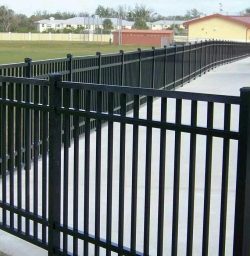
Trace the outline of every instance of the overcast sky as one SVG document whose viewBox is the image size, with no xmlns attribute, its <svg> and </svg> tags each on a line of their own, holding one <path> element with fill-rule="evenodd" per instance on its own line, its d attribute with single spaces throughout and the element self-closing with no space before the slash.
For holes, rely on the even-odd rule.
<svg viewBox="0 0 250 256">
<path fill-rule="evenodd" d="M 95 10 L 98 5 L 102 5 L 107 7 L 116 7 L 119 5 L 124 5 L 134 7 L 136 3 L 145 5 L 147 7 L 152 9 L 156 12 L 165 16 L 172 15 L 185 14 L 186 10 L 190 9 L 195 8 L 204 13 L 209 14 L 219 12 L 219 3 L 223 4 L 222 5 L 224 15 L 225 14 L 235 14 L 249 7 L 250 7 L 250 0 L 208 0 L 204 1 L 200 0 L 179 0 L 175 1 L 165 0 L 123 0 L 115 1 L 101 0 L 97 1 L 83 0 L 17 0 L 0 0 L 0 5 L 5 5 L 12 9 L 17 13 L 22 13 L 27 15 L 31 15 L 35 12 L 39 10 L 46 10 L 50 12 L 63 11 L 78 13 L 79 12 L 88 12 L 92 14 Z"/>
</svg>

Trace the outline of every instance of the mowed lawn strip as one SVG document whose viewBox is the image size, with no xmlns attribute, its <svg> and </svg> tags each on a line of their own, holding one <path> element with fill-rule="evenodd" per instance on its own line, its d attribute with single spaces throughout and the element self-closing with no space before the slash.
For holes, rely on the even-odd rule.
<svg viewBox="0 0 250 256">
<path fill-rule="evenodd" d="M 124 45 L 120 46 L 115 45 L 106 43 L 82 42 L 74 42 L 36 41 L 0 41 L 0 64 L 4 64 L 13 63 L 23 62 L 24 58 L 28 57 L 34 60 L 43 60 L 48 59 L 61 58 L 65 57 L 69 52 L 75 56 L 93 55 L 97 52 L 106 53 L 112 53 L 119 52 L 119 50 L 130 51 L 135 51 L 139 48 L 145 49 L 150 48 L 147 46 L 145 47 L 133 45 L 125 46 Z"/>
</svg>

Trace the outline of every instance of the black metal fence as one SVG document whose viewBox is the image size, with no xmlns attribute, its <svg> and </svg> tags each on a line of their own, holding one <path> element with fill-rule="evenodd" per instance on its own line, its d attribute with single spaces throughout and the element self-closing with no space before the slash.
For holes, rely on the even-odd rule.
<svg viewBox="0 0 250 256">
<path fill-rule="evenodd" d="M 96 56 L 80 57 L 74 57 L 70 54 L 64 59 L 49 60 L 32 62 L 31 58 L 26 58 L 24 63 L 5 65 L 0 66 L 0 75 L 10 77 L 22 77 L 38 79 L 48 79 L 49 75 L 55 73 L 60 73 L 63 81 L 68 81 L 114 85 L 171 90 L 186 83 L 209 70 L 220 65 L 248 56 L 250 49 L 250 45 L 246 43 L 242 43 L 221 41 L 206 41 L 193 44 L 188 44 L 181 46 L 172 46 L 161 49 L 141 50 L 125 53 L 122 51 L 117 54 L 102 55 L 98 52 Z M 20 101 L 37 101 L 43 97 L 43 92 L 39 89 L 25 85 L 20 79 L 21 85 L 20 89 L 15 89 L 15 83 L 11 83 L 9 78 L 8 83 L 4 83 L 0 90 L 0 97 L 4 98 L 16 95 Z M 22 110 L 20 118 L 23 125 L 22 130 L 23 138 L 26 138 L 25 134 L 31 133 L 30 144 L 31 152 L 29 157 L 33 158 L 34 124 L 34 114 L 32 114 L 30 120 L 26 121 L 24 112 Z M 25 163 L 26 139 L 22 139 L 21 143 L 23 155 L 22 160 L 22 165 L 26 164 Z M 120 107 L 120 99 L 115 95 L 114 104 L 114 111 L 119 111 Z M 97 96 L 93 95 L 93 100 L 90 107 L 91 110 L 96 110 L 97 106 Z M 107 97 L 103 99 L 102 109 L 106 111 L 108 107 L 107 102 Z M 71 117 L 70 124 L 70 139 L 73 139 L 73 122 Z M 84 121 L 80 120 L 80 134 L 84 133 Z M 80 94 L 80 106 L 84 107 L 84 98 Z M 62 100 L 69 101 L 72 96 L 69 94 Z M 39 146 L 42 142 L 41 133 L 39 133 Z M 91 121 L 91 128 L 95 128 L 95 121 Z M 142 104 L 145 97 L 141 97 L 140 101 Z M 129 110 L 131 104 L 127 104 L 127 110 Z M 131 98 L 125 99 L 131 103 Z M 1 163 L 1 148 L 0 150 L 0 165 Z M 39 156 L 42 149 L 40 145 Z M 28 127 L 26 130 L 25 123 L 27 123 Z M 32 125 L 29 129 L 29 122 Z M 10 158 L 7 149 L 8 159 Z"/>
<path fill-rule="evenodd" d="M 99 62 L 95 84 L 63 81 L 62 75 L 52 75 L 49 80 L 34 78 L 1 77 L 0 114 L 1 119 L 0 134 L 1 155 L 0 204 L 0 228 L 47 250 L 52 255 L 169 255 L 198 254 L 207 255 L 216 252 L 220 255 L 249 255 L 249 215 L 250 207 L 247 199 L 249 195 L 248 147 L 250 95 L 249 89 L 242 90 L 241 97 L 188 93 L 154 89 L 156 88 L 172 88 L 221 63 L 248 56 L 250 45 L 227 43 L 228 47 L 213 51 L 212 42 L 207 42 L 206 50 L 196 45 L 195 57 L 190 59 L 192 51 L 182 51 L 179 55 L 182 61 L 178 61 L 175 46 L 172 63 L 169 56 L 162 58 L 161 63 L 164 67 L 158 75 L 174 73 L 174 83 L 160 84 L 160 79 L 156 72 L 156 50 L 151 51 L 154 57 L 149 57 L 152 64 L 143 72 L 141 58 L 136 62 L 139 81 L 142 85 L 142 76 L 146 78 L 147 71 L 151 86 L 144 88 L 124 86 L 126 79 L 130 74 L 123 61 L 119 61 L 120 86 L 97 84 L 103 82 L 103 77 L 109 77 L 108 72 L 102 70 L 103 64 L 100 54 L 96 58 Z M 216 231 L 211 228 L 212 223 L 218 223 Z M 197 62 L 204 53 L 206 61 Z M 125 59 L 125 54 L 122 53 L 115 57 Z M 84 74 L 74 80 L 86 79 Z M 238 117 L 241 125 L 234 123 Z M 169 48 L 158 51 L 168 52 Z M 190 58 L 185 62 L 185 54 Z M 218 55 L 224 57 L 219 60 Z M 181 78 L 176 74 L 182 74 Z"/>
<path fill-rule="evenodd" d="M 29 58 L 26 58 L 24 63 L 0 65 L 0 75 L 4 76 L 21 77 L 28 77 L 46 79 L 50 74 L 59 73 L 63 75 L 63 80 L 68 81 L 91 83 L 99 83 L 111 85 L 122 85 L 149 88 L 172 88 L 190 80 L 191 79 L 214 67 L 237 59 L 248 55 L 249 49 L 249 44 L 245 43 L 225 41 L 205 41 L 201 42 L 165 47 L 166 48 L 143 50 L 139 49 L 133 52 L 123 52 L 103 55 L 97 52 L 96 56 L 74 57 L 69 53 L 66 58 L 38 61 L 33 61 Z"/>
</svg>

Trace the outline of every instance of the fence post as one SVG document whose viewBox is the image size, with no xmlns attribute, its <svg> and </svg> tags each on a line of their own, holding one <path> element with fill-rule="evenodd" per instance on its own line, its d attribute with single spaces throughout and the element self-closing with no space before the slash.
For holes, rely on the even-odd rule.
<svg viewBox="0 0 250 256">
<path fill-rule="evenodd" d="M 192 68 L 191 70 L 192 66 L 191 67 L 192 63 L 191 61 L 192 51 L 192 44 L 190 41 L 189 46 L 189 76 L 188 80 L 189 84 L 191 81 L 191 72 Z"/>
<path fill-rule="evenodd" d="M 235 211 L 234 244 L 234 256 L 249 256 L 250 254 L 250 199 L 249 201 L 250 195 L 250 88 L 242 88 L 241 91 L 240 119 L 239 130 L 240 135 L 238 149 L 237 179 L 236 186 L 236 198 Z"/>
<path fill-rule="evenodd" d="M 164 89 L 166 89 L 167 81 L 167 64 L 168 54 L 167 47 L 165 44 L 164 49 L 164 54 L 165 52 L 164 56 L 165 54 L 164 63 Z"/>
<path fill-rule="evenodd" d="M 101 52 L 96 52 L 96 56 L 98 56 L 98 82 L 96 83 L 101 84 L 102 80 L 101 78 L 102 76 L 102 59 Z"/>
<path fill-rule="evenodd" d="M 185 44 L 183 44 L 183 48 L 182 51 L 183 49 L 182 56 L 182 82 L 181 86 L 185 85 L 184 84 L 184 76 L 185 72 L 184 74 L 185 64 Z"/>
<path fill-rule="evenodd" d="M 73 75 L 72 70 L 73 72 L 73 68 L 72 64 L 73 65 L 72 61 L 73 55 L 71 54 L 67 54 L 67 58 L 68 60 L 67 65 L 67 69 L 69 72 L 67 80 L 69 81 L 73 81 Z"/>
<path fill-rule="evenodd" d="M 151 88 L 155 88 L 155 47 L 152 47 L 152 55 L 153 53 L 152 60 L 152 75 Z"/>
<path fill-rule="evenodd" d="M 203 41 L 201 41 L 200 44 L 200 69 L 199 76 L 201 76 L 202 75 L 203 63 L 204 62 L 203 57 Z"/>
<path fill-rule="evenodd" d="M 120 77 L 121 75 L 120 79 L 121 77 L 120 85 L 123 86 L 124 84 L 124 59 L 125 61 L 124 56 L 124 51 L 122 50 L 120 50 L 121 60 L 121 70 Z"/>
<path fill-rule="evenodd" d="M 2 105 L 0 105 L 0 174 L 1 176 L 2 168 L 2 159 L 3 161 L 2 152 L 2 121 L 3 123 L 2 116 Z M 0 83 L 0 98 L 2 98 L 2 83 Z"/>
<path fill-rule="evenodd" d="M 195 68 L 194 73 L 195 71 L 194 79 L 196 79 L 197 75 L 197 49 L 198 43 L 199 42 L 195 41 L 195 57 L 194 55 L 195 62 L 195 66 L 194 64 Z"/>
<path fill-rule="evenodd" d="M 205 62 L 204 69 L 204 75 L 206 73 L 207 69 L 207 40 L 205 40 L 204 45 L 204 55 L 205 53 L 204 58 Z"/>
<path fill-rule="evenodd" d="M 31 145 L 32 131 L 32 127 L 33 121 L 31 120 L 32 116 L 31 115 L 31 111 L 27 108 L 25 111 L 25 116 L 24 120 L 25 124 L 25 129 L 23 129 L 23 135 L 25 139 L 25 143 L 24 145 L 25 149 L 23 157 L 23 161 L 25 164 L 25 168 L 27 173 L 30 170 L 31 166 L 31 161 L 32 155 L 31 157 L 32 151 Z M 27 65 L 26 66 L 24 72 L 24 77 L 29 78 L 33 77 L 32 76 L 32 59 L 30 58 L 25 58 L 24 60 Z M 30 102 L 31 100 L 31 86 L 30 84 L 26 84 L 23 96 L 26 102 Z"/>
<path fill-rule="evenodd" d="M 30 58 L 25 58 L 24 61 L 27 65 L 25 69 L 25 73 L 24 76 L 28 78 L 31 78 L 32 76 L 32 59 Z"/>
<path fill-rule="evenodd" d="M 213 70 L 214 68 L 214 55 L 215 51 L 214 44 L 214 40 L 213 38 L 210 42 L 210 49 L 211 47 L 210 52 L 210 56 L 211 54 L 210 59 L 210 70 Z"/>
<path fill-rule="evenodd" d="M 177 45 L 174 45 L 174 50 L 175 48 L 174 53 L 174 67 L 173 74 L 174 72 L 173 76 L 174 74 L 173 88 L 175 91 L 176 83 L 176 63 L 177 49 Z"/>
<path fill-rule="evenodd" d="M 139 70 L 138 74 L 139 72 L 138 77 L 138 87 L 141 87 L 142 81 L 142 52 L 141 48 L 138 48 L 139 62 L 138 61 L 139 65 Z"/>
<path fill-rule="evenodd" d="M 55 228 L 60 224 L 61 196 L 61 114 L 57 112 L 57 108 L 61 107 L 61 91 L 59 87 L 58 89 L 58 84 L 62 79 L 61 75 L 55 74 L 50 76 L 50 104 L 52 108 L 49 114 L 49 181 L 48 185 L 49 191 L 49 225 L 48 254 L 49 256 L 56 255 L 56 250 L 60 248 L 60 232 Z"/>
</svg>

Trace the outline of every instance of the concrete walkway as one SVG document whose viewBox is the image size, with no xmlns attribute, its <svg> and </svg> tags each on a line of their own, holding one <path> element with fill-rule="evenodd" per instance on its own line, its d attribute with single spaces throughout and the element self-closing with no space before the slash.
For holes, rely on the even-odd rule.
<svg viewBox="0 0 250 256">
<path fill-rule="evenodd" d="M 181 88 L 179 90 L 183 91 L 229 95 L 239 95 L 239 91 L 241 87 L 250 86 L 250 57 L 231 64 L 222 66 L 207 73 Z M 0 251 L 13 256 L 25 255 L 26 256 L 46 256 L 47 252 L 21 240 L 4 232 L 0 231 Z M 185 236 L 186 222 L 186 213 L 184 213 L 187 206 L 186 202 L 187 192 L 187 181 L 181 179 L 180 198 L 180 204 L 183 210 L 180 214 L 179 243 L 178 249 L 179 255 L 184 255 L 186 240 Z M 219 181 L 212 189 L 212 207 L 211 216 L 217 216 L 220 203 L 219 196 L 220 182 L 220 177 L 215 174 L 212 179 Z M 217 254 L 218 232 L 218 222 L 212 221 L 210 239 L 212 245 L 209 251 L 209 255 Z M 235 192 L 233 179 L 235 178 L 235 172 L 231 176 L 232 182 L 229 193 L 230 200 L 229 205 L 229 219 L 233 221 L 233 209 Z M 202 209 L 198 209 L 195 214 L 197 214 L 197 228 L 194 233 L 195 238 L 201 238 L 201 225 Z M 202 173 L 198 180 L 197 191 L 197 203 L 202 202 L 203 198 L 202 191 L 202 185 L 204 177 Z M 168 183 L 166 190 L 166 198 L 171 206 L 172 201 L 171 196 L 172 184 Z M 194 255 L 201 255 L 201 243 L 194 243 Z M 170 255 L 169 249 L 172 241 L 166 240 L 164 247 L 165 255 Z M 232 221 L 228 225 L 228 238 L 229 244 L 233 236 L 232 229 Z M 154 116 L 159 116 L 159 101 L 154 102 Z M 172 212 L 166 213 L 167 233 L 169 228 L 169 219 L 171 222 Z M 227 245 L 226 255 L 232 255 L 232 243 Z M 157 187 L 152 187 L 152 200 L 157 197 Z M 186 165 L 189 160 L 184 157 L 182 165 L 184 172 L 186 172 Z M 138 241 L 139 251 L 141 248 L 143 239 L 139 236 Z M 141 108 L 140 115 L 144 116 L 146 112 L 146 107 Z M 156 239 L 153 235 L 149 240 L 155 245 Z M 143 224 L 143 220 L 138 220 L 139 230 Z M 167 138 L 170 145 L 174 145 L 171 137 Z M 132 186 L 128 185 L 127 190 L 130 196 Z M 155 255 L 155 249 L 153 245 L 150 255 Z M 152 234 L 156 231 L 155 226 L 151 224 Z M 96 144 L 94 135 L 91 139 L 91 144 Z M 156 147 L 158 142 L 153 139 L 153 148 Z M 160 154 L 156 149 L 152 158 L 157 158 L 154 156 Z M 140 189 L 138 192 L 139 198 L 139 202 L 145 198 L 140 196 Z M 236 149 L 232 146 L 232 155 L 236 154 Z M 237 127 L 237 118 L 231 122 Z M 141 156 L 140 162 L 145 162 L 145 156 Z M 127 246 L 129 238 L 125 235 L 125 242 Z M 106 134 L 108 128 L 104 126 L 103 133 Z M 127 130 L 128 138 L 131 137 L 131 131 Z M 173 150 L 169 149 L 169 157 L 172 156 Z M 235 170 L 235 163 L 232 161 L 231 166 Z M 152 203 L 152 212 L 157 205 Z M 216 154 L 220 155 L 221 153 L 218 145 L 218 150 Z M 157 220 L 152 215 L 152 223 Z M 183 143 L 189 145 L 183 137 Z M 157 182 L 157 175 L 152 179 Z M 93 222 L 91 225 L 90 230 L 93 230 Z M 114 174 L 114 179 L 117 179 L 117 174 Z M 203 159 L 201 154 L 200 159 L 201 163 Z M 128 147 L 130 147 L 131 142 L 128 142 Z M 168 169 L 172 168 L 171 162 Z M 125 226 L 125 233 L 127 232 L 127 228 Z M 143 193 L 144 189 L 143 186 L 141 192 Z M 200 144 L 204 144 L 201 139 Z M 79 224 L 83 221 L 79 219 Z M 219 140 L 216 144 L 220 145 Z M 82 150 L 79 154 L 83 155 Z M 213 163 L 216 167 L 217 162 Z M 158 169 L 157 161 L 155 164 Z M 114 193 L 117 190 L 115 186 Z M 114 216 L 118 214 L 115 211 Z M 183 145 L 184 151 L 186 146 Z M 142 130 L 142 134 L 146 131 Z M 158 137 L 157 133 L 154 137 Z M 131 162 L 130 156 L 128 160 Z M 105 200 L 101 203 L 105 204 Z M 114 170 L 117 165 L 115 164 Z M 126 196 L 125 201 L 128 199 Z M 142 142 L 142 148 L 144 142 Z M 115 199 L 115 205 L 117 200 Z M 129 210 L 127 216 L 129 216 Z M 128 223 L 130 222 L 128 217 Z M 102 232 L 106 230 L 102 229 Z M 203 168 L 201 164 L 201 169 Z"/>
</svg>

